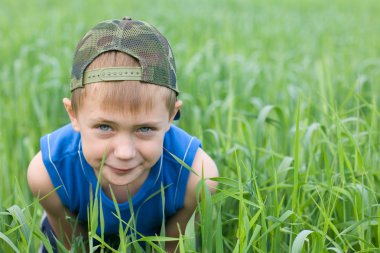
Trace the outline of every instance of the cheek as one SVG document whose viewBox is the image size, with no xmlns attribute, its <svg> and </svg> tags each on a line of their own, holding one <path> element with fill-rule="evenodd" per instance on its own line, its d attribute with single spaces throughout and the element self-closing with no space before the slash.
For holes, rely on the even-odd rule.
<svg viewBox="0 0 380 253">
<path fill-rule="evenodd" d="M 102 159 L 104 155 L 109 155 L 104 152 L 107 152 L 106 147 L 108 146 L 104 143 L 94 142 L 90 140 L 83 138 L 82 141 L 82 148 L 84 156 L 86 160 L 94 169 L 99 167 L 101 165 Z"/>
<path fill-rule="evenodd" d="M 160 157 L 162 155 L 163 149 L 163 141 L 164 140 L 160 139 L 153 142 L 149 142 L 143 143 L 140 145 L 139 146 L 139 152 L 146 161 L 154 164 Z"/>
</svg>

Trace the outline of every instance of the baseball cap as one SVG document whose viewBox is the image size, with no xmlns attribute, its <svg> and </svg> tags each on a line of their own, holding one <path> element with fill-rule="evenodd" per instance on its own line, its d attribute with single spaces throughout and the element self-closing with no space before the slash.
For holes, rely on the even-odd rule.
<svg viewBox="0 0 380 253">
<path fill-rule="evenodd" d="M 176 68 L 173 53 L 167 39 L 154 27 L 146 22 L 132 19 L 127 16 L 120 20 L 108 20 L 100 22 L 85 34 L 78 44 L 74 56 L 71 77 L 71 91 L 78 88 L 82 88 L 87 84 L 98 82 L 129 80 L 136 80 L 143 82 L 159 85 L 174 90 L 178 96 L 179 92 L 176 81 Z M 140 67 L 109 67 L 86 71 L 87 66 L 98 56 L 106 51 L 118 51 L 126 53 L 138 60 Z M 180 114 L 178 112 L 174 119 L 178 119 Z"/>
</svg>

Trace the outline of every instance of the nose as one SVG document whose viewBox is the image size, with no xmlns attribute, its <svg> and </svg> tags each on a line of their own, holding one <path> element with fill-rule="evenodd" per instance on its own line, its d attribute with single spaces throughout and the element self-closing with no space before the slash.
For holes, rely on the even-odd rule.
<svg viewBox="0 0 380 253">
<path fill-rule="evenodd" d="M 126 160 L 134 158 L 136 155 L 136 149 L 135 144 L 133 138 L 129 137 L 123 137 L 121 138 L 117 138 L 119 139 L 115 142 L 114 151 L 114 156 L 118 159 L 122 160 Z"/>
</svg>

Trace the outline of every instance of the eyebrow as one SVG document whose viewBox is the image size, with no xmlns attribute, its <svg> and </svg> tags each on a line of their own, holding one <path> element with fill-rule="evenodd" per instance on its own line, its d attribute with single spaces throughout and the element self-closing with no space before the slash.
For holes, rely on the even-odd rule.
<svg viewBox="0 0 380 253">
<path fill-rule="evenodd" d="M 114 124 L 115 122 L 104 118 L 102 117 L 97 117 L 95 118 L 91 118 L 90 121 L 94 123 L 99 122 Z"/>
<path fill-rule="evenodd" d="M 150 125 L 156 126 L 161 125 L 165 122 L 158 120 L 152 120 L 150 121 L 146 120 L 148 121 L 137 122 L 139 123 L 134 125 L 138 127 Z M 95 123 L 100 122 L 108 124 L 117 124 L 117 122 L 101 117 L 97 117 L 92 119 L 91 118 L 91 122 Z"/>
</svg>

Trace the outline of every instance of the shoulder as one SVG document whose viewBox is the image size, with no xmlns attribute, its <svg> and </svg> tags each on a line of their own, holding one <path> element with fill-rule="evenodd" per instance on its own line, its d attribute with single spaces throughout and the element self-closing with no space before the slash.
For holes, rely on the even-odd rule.
<svg viewBox="0 0 380 253">
<path fill-rule="evenodd" d="M 33 158 L 30 163 L 27 170 L 27 180 L 31 191 L 33 195 L 41 200 L 41 203 L 46 211 L 53 210 L 57 208 L 63 207 L 61 202 L 56 192 L 49 175 L 43 162 L 41 152 L 38 152 Z"/>
<path fill-rule="evenodd" d="M 74 131 L 71 124 L 68 124 L 42 137 L 40 142 L 42 154 L 44 159 L 49 154 L 49 159 L 53 160 L 62 158 L 66 153 L 72 153 L 77 152 L 79 143 L 81 138 L 79 133 Z"/>
<path fill-rule="evenodd" d="M 74 184 L 75 180 L 81 180 L 82 183 L 85 179 L 85 176 L 81 167 L 79 152 L 80 148 L 80 134 L 74 131 L 70 123 L 67 125 L 52 132 L 41 138 L 40 144 L 41 150 L 32 160 L 29 166 L 28 173 L 30 180 L 31 190 L 33 190 L 33 183 L 37 184 L 40 187 L 44 187 L 49 182 L 54 188 L 60 199 L 65 206 L 72 207 L 77 200 L 77 184 Z M 43 173 L 44 177 L 38 178 L 38 173 Z M 43 180 L 43 182 L 39 182 L 38 180 Z M 45 190 L 44 194 L 48 194 Z"/>
<path fill-rule="evenodd" d="M 189 176 L 187 185 L 185 198 L 184 205 L 185 208 L 189 208 L 194 210 L 196 206 L 196 202 L 197 188 L 198 184 L 203 178 L 211 193 L 215 193 L 217 185 L 217 182 L 209 179 L 219 176 L 218 168 L 213 160 L 202 148 L 198 148 L 194 160 L 192 167 L 193 171 Z"/>
<path fill-rule="evenodd" d="M 204 178 L 209 188 L 212 193 L 215 192 L 215 187 L 216 189 L 217 183 L 214 181 L 210 180 L 210 178 L 218 177 L 219 175 L 218 169 L 215 163 L 211 157 L 201 148 L 198 148 L 197 152 L 196 152 L 192 167 L 195 173 L 191 173 L 189 177 L 188 188 L 190 188 L 193 190 L 201 179 Z"/>
<path fill-rule="evenodd" d="M 33 195 L 37 197 L 38 196 L 43 194 L 47 194 L 50 191 L 54 189 L 49 176 L 47 172 L 44 164 L 42 159 L 42 155 L 41 151 L 34 156 L 29 165 L 27 171 L 27 179 L 31 190 Z"/>
<path fill-rule="evenodd" d="M 41 138 L 40 145 L 41 148 L 40 155 L 37 157 L 41 156 L 44 167 L 44 169 L 50 177 L 52 181 L 54 186 L 57 187 L 64 183 L 65 179 L 70 180 L 73 172 L 80 172 L 75 169 L 79 166 L 79 162 L 80 160 L 79 155 L 81 139 L 79 133 L 74 131 L 70 123 L 67 125 L 58 129 L 53 132 L 46 135 Z"/>
<path fill-rule="evenodd" d="M 164 145 L 164 149 L 168 149 L 171 154 L 177 157 L 186 163 L 192 168 L 194 173 L 190 173 L 189 180 L 187 185 L 188 189 L 191 188 L 195 188 L 198 183 L 202 178 L 202 176 L 206 179 L 219 176 L 217 167 L 215 163 L 211 157 L 202 149 L 201 143 L 198 138 L 192 136 L 180 128 L 174 125 L 172 125 L 165 137 Z M 210 190 L 213 191 L 213 185 L 216 187 L 216 183 L 207 179 L 206 183 L 210 186 Z"/>
<path fill-rule="evenodd" d="M 176 160 L 175 157 L 181 160 L 190 166 L 192 165 L 196 153 L 199 147 L 201 147 L 201 143 L 196 137 L 192 136 L 180 128 L 174 125 L 172 125 L 168 131 L 165 136 L 163 145 L 164 149 L 164 155 L 172 159 Z"/>
</svg>

